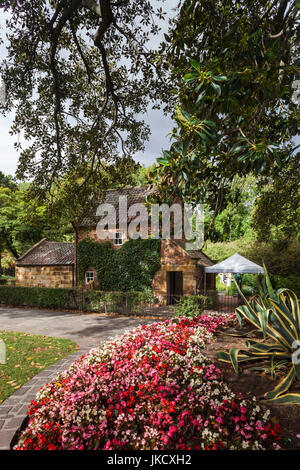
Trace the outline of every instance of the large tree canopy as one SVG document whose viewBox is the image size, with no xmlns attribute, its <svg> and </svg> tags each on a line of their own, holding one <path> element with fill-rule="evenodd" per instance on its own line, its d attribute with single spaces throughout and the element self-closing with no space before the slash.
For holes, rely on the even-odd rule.
<svg viewBox="0 0 300 470">
<path fill-rule="evenodd" d="M 148 39 L 159 32 L 155 19 L 163 19 L 162 8 L 154 8 L 153 3 L 147 0 L 14 0 L 8 1 L 0 0 L 0 6 L 9 13 L 6 28 L 8 40 L 8 57 L 1 65 L 1 71 L 6 85 L 7 101 L 2 112 L 16 111 L 12 132 L 16 134 L 23 132 L 29 146 L 21 150 L 17 178 L 33 177 L 39 186 L 49 188 L 60 177 L 87 162 L 91 171 L 100 171 L 103 161 L 113 163 L 120 154 L 129 158 L 137 151 L 142 149 L 150 130 L 139 116 L 146 111 L 149 100 L 156 106 L 164 94 L 164 86 L 158 84 L 155 68 L 156 52 L 148 48 Z M 165 0 L 155 0 L 157 5 Z"/>
<path fill-rule="evenodd" d="M 43 205 L 37 205 L 32 201 L 28 201 L 27 196 L 27 190 L 22 185 L 14 187 L 5 186 L 0 181 L 0 252 L 9 252 L 13 257 L 17 258 L 20 254 L 28 249 L 47 234 L 49 234 L 51 229 L 48 221 L 46 207 Z M 58 231 L 56 228 L 56 236 Z"/>
<path fill-rule="evenodd" d="M 236 176 L 244 176 L 251 172 L 261 175 L 273 175 L 275 170 L 289 163 L 295 150 L 289 143 L 298 134 L 299 114 L 294 85 L 299 78 L 299 4 L 290 0 L 224 0 L 178 0 L 179 11 L 159 51 L 149 49 L 149 38 L 159 32 L 155 19 L 163 19 L 162 9 L 152 6 L 162 4 L 163 0 L 24 0 L 0 1 L 0 6 L 8 12 L 8 57 L 1 66 L 7 89 L 7 101 L 2 112 L 16 110 L 12 131 L 17 134 L 23 132 L 29 144 L 21 153 L 17 177 L 22 178 L 33 177 L 37 188 L 56 188 L 62 176 L 84 172 L 88 180 L 94 170 L 101 176 L 107 166 L 122 165 L 118 155 L 123 154 L 125 163 L 118 171 L 128 171 L 132 154 L 142 149 L 149 130 L 140 117 L 151 101 L 155 106 L 161 99 L 170 110 L 177 98 L 176 121 L 171 149 L 165 152 L 155 172 L 155 182 L 160 184 L 163 199 L 176 196 L 195 202 L 205 202 L 216 209 L 213 220 L 226 202 L 226 194 Z M 102 182 L 105 190 L 105 177 Z"/>
<path fill-rule="evenodd" d="M 300 167 L 299 163 L 300 152 L 288 164 L 279 170 L 275 178 L 264 178 L 261 182 L 260 196 L 256 200 L 253 217 L 253 225 L 255 226 L 259 239 L 268 242 L 275 239 L 283 240 L 296 239 L 300 240 Z"/>
<path fill-rule="evenodd" d="M 296 1 L 280 0 L 275 1 L 259 0 L 186 0 L 181 2 L 181 10 L 172 23 L 161 50 L 163 66 L 169 68 L 172 79 L 178 89 L 177 97 L 178 103 L 175 116 L 177 124 L 173 132 L 173 142 L 170 148 L 159 161 L 159 166 L 156 175 L 164 197 L 178 193 L 186 199 L 199 202 L 209 202 L 218 211 L 222 209 L 226 191 L 236 174 L 242 176 L 252 172 L 258 175 L 271 175 L 278 168 L 285 165 L 292 159 L 296 149 L 290 144 L 299 132 L 299 104 L 295 98 L 295 84 L 300 77 L 299 28 L 299 6 Z"/>
</svg>

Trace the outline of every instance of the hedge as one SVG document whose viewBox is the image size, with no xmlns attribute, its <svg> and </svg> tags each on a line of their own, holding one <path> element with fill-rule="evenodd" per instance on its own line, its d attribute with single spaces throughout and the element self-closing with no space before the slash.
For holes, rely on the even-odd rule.
<svg viewBox="0 0 300 470">
<path fill-rule="evenodd" d="M 14 285 L 15 283 L 15 279 L 13 278 L 0 278 L 0 285 Z"/>
<path fill-rule="evenodd" d="M 0 302 L 7 305 L 18 306 L 27 306 L 43 308 L 76 308 L 75 299 L 76 293 L 75 289 L 52 288 L 24 287 L 18 286 L 0 285 Z"/>
<path fill-rule="evenodd" d="M 97 291 L 88 291 L 76 289 L 50 288 L 41 288 L 14 286 L 0 285 L 0 303 L 13 306 L 22 306 L 57 309 L 70 309 L 100 312 L 124 310 L 131 311 L 139 311 L 142 304 L 154 302 L 152 291 L 138 292 L 131 291 L 126 293 L 118 291 L 109 292 Z"/>
</svg>

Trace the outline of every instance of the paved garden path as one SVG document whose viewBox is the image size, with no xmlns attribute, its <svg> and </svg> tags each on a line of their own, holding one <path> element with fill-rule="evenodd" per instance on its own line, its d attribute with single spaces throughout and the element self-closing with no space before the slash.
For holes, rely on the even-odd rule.
<svg viewBox="0 0 300 470">
<path fill-rule="evenodd" d="M 28 411 L 27 407 L 35 396 L 40 387 L 49 381 L 60 371 L 67 369 L 75 360 L 90 349 L 99 345 L 107 339 L 121 334 L 125 331 L 141 324 L 153 323 L 153 320 L 124 317 L 112 317 L 95 314 L 88 315 L 73 313 L 44 310 L 0 307 L 0 330 L 17 331 L 56 337 L 71 339 L 79 346 L 80 350 L 59 361 L 41 372 L 20 388 L 0 405 L 0 450 L 9 448 L 11 440 L 17 430 L 22 423 Z"/>
</svg>

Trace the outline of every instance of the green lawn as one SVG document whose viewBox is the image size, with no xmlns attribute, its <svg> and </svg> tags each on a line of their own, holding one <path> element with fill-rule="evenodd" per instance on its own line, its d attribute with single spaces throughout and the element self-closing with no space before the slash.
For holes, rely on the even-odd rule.
<svg viewBox="0 0 300 470">
<path fill-rule="evenodd" d="M 69 340 L 50 337 L 39 335 L 35 335 L 24 333 L 11 332 L 0 330 L 0 338 L 5 342 L 6 348 L 6 365 L 0 364 L 0 404 L 25 383 L 44 369 L 71 353 L 77 350 L 78 346 L 73 342 Z"/>
</svg>

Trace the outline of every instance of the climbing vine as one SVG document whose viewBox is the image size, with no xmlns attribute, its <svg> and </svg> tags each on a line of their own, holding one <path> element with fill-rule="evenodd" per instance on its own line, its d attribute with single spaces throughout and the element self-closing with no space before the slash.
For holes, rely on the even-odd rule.
<svg viewBox="0 0 300 470">
<path fill-rule="evenodd" d="M 118 249 L 114 249 L 108 241 L 100 243 L 92 239 L 87 238 L 79 242 L 78 247 L 78 259 L 79 279 L 81 283 L 84 280 L 85 272 L 92 267 L 96 270 L 101 290 L 104 291 L 143 291 L 151 289 L 152 281 L 155 274 L 160 268 L 161 264 L 160 259 L 160 251 L 161 241 L 154 239 L 139 239 L 135 240 L 131 239 L 125 243 Z"/>
</svg>

